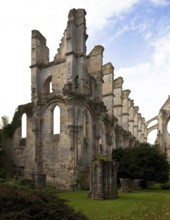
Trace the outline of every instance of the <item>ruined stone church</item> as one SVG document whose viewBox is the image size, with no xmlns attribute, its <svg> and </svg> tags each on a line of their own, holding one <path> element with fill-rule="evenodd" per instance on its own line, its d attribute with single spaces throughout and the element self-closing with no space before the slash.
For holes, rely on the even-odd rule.
<svg viewBox="0 0 170 220">
<path fill-rule="evenodd" d="M 134 101 L 129 98 L 130 90 L 123 90 L 123 78 L 121 77 L 114 79 L 114 66 L 110 63 L 103 64 L 103 54 L 104 48 L 99 45 L 95 46 L 87 56 L 86 51 L 86 42 L 87 38 L 86 29 L 85 10 L 81 9 L 73 9 L 69 12 L 67 26 L 65 30 L 57 53 L 52 61 L 49 61 L 49 50 L 47 46 L 45 37 L 37 30 L 32 31 L 31 79 L 31 103 L 19 106 L 16 113 L 18 122 L 15 130 L 12 136 L 7 140 L 6 149 L 8 157 L 8 162 L 11 172 L 16 173 L 29 179 L 37 178 L 41 183 L 45 181 L 60 188 L 73 190 L 82 185 L 91 185 L 92 189 L 96 185 L 99 195 L 103 190 L 103 186 L 108 193 L 113 195 L 112 189 L 115 183 L 116 166 L 114 162 L 101 164 L 100 163 L 92 168 L 91 164 L 98 158 L 102 157 L 106 159 L 105 161 L 111 161 L 112 149 L 119 147 L 132 147 L 138 142 L 147 142 L 147 128 L 145 120 L 139 112 L 139 107 L 134 105 Z M 22 138 L 22 117 L 26 113 L 26 137 Z"/>
</svg>

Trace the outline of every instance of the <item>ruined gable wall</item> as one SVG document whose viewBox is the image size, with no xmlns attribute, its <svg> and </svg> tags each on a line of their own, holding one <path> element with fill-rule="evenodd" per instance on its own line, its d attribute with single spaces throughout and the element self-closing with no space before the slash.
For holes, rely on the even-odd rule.
<svg viewBox="0 0 170 220">
<path fill-rule="evenodd" d="M 110 159 L 113 148 L 124 146 L 129 146 L 130 142 L 135 141 L 131 135 L 120 126 L 126 122 L 127 129 L 127 117 L 122 119 L 122 111 L 127 114 L 128 108 L 128 97 L 124 101 L 122 89 L 123 79 L 121 78 L 114 80 L 114 69 L 111 63 L 103 64 L 103 47 L 99 45 L 94 47 L 90 53 L 86 57 L 86 36 L 85 12 L 83 9 L 73 10 L 69 12 L 67 27 L 65 31 L 58 51 L 53 61 L 49 62 L 49 50 L 47 46 L 45 37 L 38 31 L 34 30 L 32 33 L 32 48 L 31 71 L 33 115 L 29 118 L 27 143 L 26 148 L 21 148 L 19 141 L 20 133 L 19 129 L 16 131 L 12 142 L 18 151 L 13 150 L 14 159 L 12 163 L 16 166 L 24 165 L 24 175 L 29 177 L 33 174 L 41 176 L 46 175 L 47 182 L 55 185 L 61 188 L 69 189 L 74 188 L 80 179 L 81 174 L 88 168 L 97 155 L 103 155 Z M 57 105 L 60 110 L 60 132 L 54 135 L 54 110 Z M 52 85 L 52 91 L 49 90 Z"/>
</svg>

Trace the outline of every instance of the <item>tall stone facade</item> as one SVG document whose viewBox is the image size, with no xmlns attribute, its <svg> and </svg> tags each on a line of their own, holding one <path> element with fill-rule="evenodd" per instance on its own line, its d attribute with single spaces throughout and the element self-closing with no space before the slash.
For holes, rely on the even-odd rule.
<svg viewBox="0 0 170 220">
<path fill-rule="evenodd" d="M 106 189 L 109 199 L 115 196 L 110 187 L 115 184 L 116 170 L 114 163 L 108 162 L 97 162 L 97 168 L 91 167 L 92 162 L 101 155 L 111 162 L 112 149 L 119 147 L 133 147 L 136 142 L 145 142 L 146 132 L 145 121 L 139 112 L 139 108 L 134 105 L 134 101 L 129 98 L 130 90 L 122 90 L 123 78 L 114 79 L 114 68 L 111 63 L 103 64 L 103 54 L 104 48 L 99 45 L 95 46 L 87 56 L 86 51 L 86 42 L 87 38 L 86 29 L 85 10 L 81 9 L 73 9 L 69 12 L 67 26 L 65 30 L 57 53 L 53 61 L 49 61 L 49 50 L 47 46 L 45 37 L 37 30 L 32 31 L 31 83 L 32 101 L 26 105 L 19 106 L 14 118 L 18 121 L 13 134 L 6 142 L 6 152 L 8 156 L 8 165 L 13 168 L 13 172 L 30 179 L 35 179 L 39 182 L 45 181 L 60 188 L 73 190 L 81 185 L 93 183 L 92 189 L 93 197 L 100 197 L 101 192 L 107 180 L 107 185 Z M 26 137 L 22 138 L 22 117 L 25 112 L 27 117 L 26 133 Z M 96 172 L 106 176 L 104 169 L 108 172 L 108 177 L 104 179 L 100 179 Z M 94 192 L 94 184 L 99 190 Z M 89 175 L 93 172 L 93 176 Z"/>
<path fill-rule="evenodd" d="M 157 136 L 155 140 L 155 144 L 159 144 L 160 148 L 162 151 L 167 153 L 168 161 L 170 164 L 170 131 L 168 131 L 168 125 L 170 122 L 170 96 L 168 96 L 168 98 L 163 105 L 159 111 L 158 115 L 154 117 L 146 122 L 145 123 L 146 129 L 147 127 L 146 133 L 146 137 L 148 136 L 151 131 L 156 130 L 157 132 Z M 154 123 L 151 125 L 152 121 Z"/>
</svg>

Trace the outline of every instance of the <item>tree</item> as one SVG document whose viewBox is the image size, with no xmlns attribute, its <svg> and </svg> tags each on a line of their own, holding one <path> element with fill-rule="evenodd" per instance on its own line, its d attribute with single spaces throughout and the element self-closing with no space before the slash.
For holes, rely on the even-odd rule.
<svg viewBox="0 0 170 220">
<path fill-rule="evenodd" d="M 150 181 L 165 182 L 168 180 L 169 176 L 169 171 L 170 167 L 168 162 L 167 159 L 167 155 L 164 153 L 162 153 L 157 145 L 151 145 L 147 143 L 142 143 L 137 146 L 133 148 L 120 148 L 113 150 L 112 155 L 112 159 L 119 161 L 118 176 L 120 178 L 142 179 L 146 181 Z"/>
<path fill-rule="evenodd" d="M 9 122 L 9 118 L 8 117 L 4 115 L 4 116 L 1 117 L 0 129 L 1 128 L 2 129 L 7 126 Z"/>
</svg>

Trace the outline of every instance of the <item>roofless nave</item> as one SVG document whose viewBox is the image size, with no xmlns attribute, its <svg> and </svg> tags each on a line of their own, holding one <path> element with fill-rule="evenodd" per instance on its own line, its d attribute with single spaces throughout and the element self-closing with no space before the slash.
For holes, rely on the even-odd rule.
<svg viewBox="0 0 170 220">
<path fill-rule="evenodd" d="M 103 168 L 103 164 L 98 164 L 98 167 L 91 170 L 91 163 L 97 156 L 102 155 L 111 160 L 111 155 L 112 149 L 122 146 L 125 147 L 133 147 L 136 142 L 146 142 L 148 133 L 147 124 L 143 116 L 139 112 L 139 106 L 134 106 L 134 102 L 129 98 L 130 90 L 122 90 L 123 81 L 122 77 L 114 79 L 114 66 L 110 63 L 103 64 L 103 54 L 104 48 L 99 45 L 95 46 L 89 55 L 86 54 L 86 42 L 87 38 L 86 29 L 85 10 L 81 9 L 73 9 L 69 12 L 67 26 L 61 41 L 57 54 L 52 62 L 49 61 L 49 50 L 47 46 L 45 37 L 37 30 L 32 31 L 31 79 L 31 94 L 32 99 L 31 103 L 20 106 L 17 113 L 17 120 L 22 121 L 22 115 L 26 112 L 27 120 L 27 133 L 26 138 L 22 138 L 22 123 L 17 124 L 15 131 L 12 137 L 8 139 L 6 148 L 8 155 L 8 166 L 13 168 L 12 172 L 23 176 L 29 179 L 34 179 L 41 184 L 45 181 L 61 188 L 68 189 L 76 189 L 80 184 L 84 184 L 80 178 L 82 173 L 88 174 L 86 180 L 90 183 L 89 176 L 91 173 L 91 185 L 96 186 L 94 197 L 101 194 L 101 185 L 106 187 L 105 189 L 110 197 L 115 197 L 116 193 L 111 189 L 115 182 L 116 165 L 112 161 L 104 165 L 108 174 L 105 178 L 108 184 L 102 182 L 103 180 L 99 178 Z M 170 153 L 170 137 L 167 131 L 167 126 L 170 116 L 170 97 L 157 115 L 158 124 L 154 127 L 158 129 L 157 143 L 160 143 L 161 149 Z M 55 125 L 58 124 L 57 130 Z"/>
</svg>

